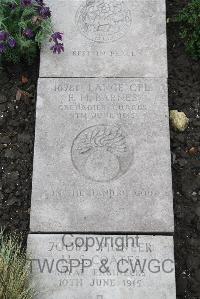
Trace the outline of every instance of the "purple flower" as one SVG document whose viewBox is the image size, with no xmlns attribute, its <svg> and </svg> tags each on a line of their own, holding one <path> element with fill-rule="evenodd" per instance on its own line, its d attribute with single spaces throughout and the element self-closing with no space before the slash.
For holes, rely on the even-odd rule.
<svg viewBox="0 0 200 299">
<path fill-rule="evenodd" d="M 32 0 L 21 0 L 21 5 L 26 6 L 28 6 L 32 4 Z"/>
<path fill-rule="evenodd" d="M 52 34 L 50 38 L 50 43 L 52 40 L 55 44 L 50 48 L 53 52 L 54 54 L 56 53 L 61 54 L 59 53 L 64 52 L 64 47 L 63 43 L 58 42 L 63 40 L 63 33 L 57 32 L 56 32 Z"/>
<path fill-rule="evenodd" d="M 63 33 L 57 32 L 56 32 L 51 35 L 50 41 L 55 41 L 53 42 L 58 43 L 60 41 L 62 41 L 63 36 L 62 38 Z"/>
<path fill-rule="evenodd" d="M 59 54 L 63 51 L 64 53 L 64 48 L 63 43 L 57 43 L 50 48 L 53 52 L 54 54 L 58 53 Z"/>
<path fill-rule="evenodd" d="M 49 7 L 47 7 L 43 6 L 39 8 L 39 15 L 45 19 L 52 17 L 51 16 L 51 12 Z"/>
<path fill-rule="evenodd" d="M 31 30 L 33 29 L 27 28 L 23 31 L 23 35 L 28 38 L 30 39 L 33 38 L 34 34 L 35 33 Z"/>
<path fill-rule="evenodd" d="M 4 31 L 0 31 L 0 41 L 6 41 L 7 37 L 8 37 L 8 33 Z"/>
<path fill-rule="evenodd" d="M 0 54 L 2 54 L 6 52 L 6 45 L 4 43 L 0 43 Z"/>
<path fill-rule="evenodd" d="M 10 36 L 10 38 L 9 36 L 7 42 L 10 48 L 12 48 L 16 47 L 16 43 L 17 44 L 15 39 L 14 38 Z"/>
<path fill-rule="evenodd" d="M 36 0 L 37 4 L 41 5 L 39 6 L 44 6 L 45 5 L 43 1 L 44 0 Z"/>
</svg>

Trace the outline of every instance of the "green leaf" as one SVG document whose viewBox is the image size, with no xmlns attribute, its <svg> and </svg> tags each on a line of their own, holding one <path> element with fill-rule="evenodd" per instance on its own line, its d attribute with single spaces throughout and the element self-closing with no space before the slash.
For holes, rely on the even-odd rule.
<svg viewBox="0 0 200 299">
<path fill-rule="evenodd" d="M 192 0 L 180 13 L 177 17 L 176 19 L 180 24 L 180 36 L 183 40 L 185 44 L 186 48 L 186 50 L 190 55 L 196 59 L 200 59 L 200 0 Z"/>
</svg>

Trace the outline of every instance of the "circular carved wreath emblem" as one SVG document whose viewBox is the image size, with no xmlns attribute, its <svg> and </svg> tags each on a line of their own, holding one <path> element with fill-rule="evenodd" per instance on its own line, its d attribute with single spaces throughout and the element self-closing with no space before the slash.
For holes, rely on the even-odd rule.
<svg viewBox="0 0 200 299">
<path fill-rule="evenodd" d="M 132 162 L 133 154 L 131 149 L 128 144 L 127 139 L 125 135 L 120 128 L 115 126 L 103 125 L 95 125 L 97 126 L 90 127 L 82 131 L 74 140 L 71 151 L 73 165 L 79 172 L 87 178 L 99 182 L 108 182 L 117 178 L 126 173 L 130 166 Z"/>
<path fill-rule="evenodd" d="M 132 23 L 131 14 L 130 10 L 126 6 L 125 2 L 121 0 L 88 0 L 78 9 L 76 16 L 76 23 L 78 27 L 80 32 L 87 38 L 92 41 L 104 43 L 114 41 L 119 39 L 124 36 Z"/>
</svg>

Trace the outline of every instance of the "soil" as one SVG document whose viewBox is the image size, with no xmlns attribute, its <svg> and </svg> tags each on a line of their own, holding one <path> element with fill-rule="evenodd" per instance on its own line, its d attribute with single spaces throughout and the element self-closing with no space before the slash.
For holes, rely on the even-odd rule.
<svg viewBox="0 0 200 299">
<path fill-rule="evenodd" d="M 171 143 L 175 222 L 175 245 L 177 288 L 177 298 L 200 299 L 200 62 L 192 59 L 186 54 L 184 45 L 179 36 L 179 28 L 177 23 L 173 21 L 173 17 L 189 2 L 182 0 L 167 0 L 168 34 L 169 89 L 169 107 L 184 112 L 190 120 L 189 127 L 182 133 L 175 131 L 171 126 Z M 0 227 L 4 227 L 8 231 L 15 231 L 22 232 L 26 235 L 29 230 L 29 219 L 31 199 L 31 188 L 35 119 L 36 88 L 37 84 L 39 60 L 31 67 L 25 65 L 15 66 L 7 65 L 0 69 L 0 153 L 1 157 L 0 166 Z"/>
<path fill-rule="evenodd" d="M 0 68 L 0 158 L 0 227 L 8 231 L 13 231 L 22 232 L 26 235 L 29 229 L 29 219 L 31 200 L 32 170 L 34 140 L 35 122 L 36 90 L 38 74 L 38 69 L 39 61 L 35 61 L 35 64 L 31 66 L 23 65 L 14 66 L 8 65 Z"/>
<path fill-rule="evenodd" d="M 195 61 L 186 54 L 184 45 L 182 41 L 179 37 L 179 28 L 176 23 L 172 21 L 174 16 L 185 6 L 188 1 L 178 0 L 167 0 L 167 14 L 171 21 L 168 24 L 168 53 L 169 75 L 169 110 L 176 109 L 184 112 L 190 120 L 189 126 L 185 132 L 180 133 L 171 128 L 171 141 L 172 163 L 173 182 L 174 198 L 175 222 L 175 251 L 176 265 L 177 287 L 177 298 L 200 299 L 200 65 L 199 61 Z"/>
</svg>

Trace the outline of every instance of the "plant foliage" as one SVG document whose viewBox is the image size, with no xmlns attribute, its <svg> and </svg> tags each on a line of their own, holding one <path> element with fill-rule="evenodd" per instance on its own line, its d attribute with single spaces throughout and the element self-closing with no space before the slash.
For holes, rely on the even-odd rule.
<svg viewBox="0 0 200 299">
<path fill-rule="evenodd" d="M 181 25 L 181 29 L 180 34 L 183 39 L 186 46 L 187 51 L 193 58 L 198 59 L 200 58 L 200 0 L 193 0 L 181 11 L 182 12 L 178 15 L 177 20 Z"/>
<path fill-rule="evenodd" d="M 59 53 L 64 50 L 63 43 L 60 42 L 63 40 L 58 40 L 53 32 L 53 28 L 51 20 L 51 13 L 50 9 L 46 5 L 43 0 L 0 0 L 0 54 L 5 60 L 10 62 L 17 63 L 23 60 L 27 61 L 28 63 L 32 63 L 34 59 L 38 52 L 38 49 L 47 37 L 51 36 L 51 41 L 55 44 L 49 48 L 55 53 Z M 54 38 L 52 38 L 53 34 Z"/>
<path fill-rule="evenodd" d="M 21 238 L 15 235 L 9 235 L 5 236 L 1 231 L 0 236 L 0 299 L 32 299 L 34 294 L 33 290 L 28 286 L 28 281 L 30 273 L 30 266 L 29 262 L 27 262 L 25 253 L 22 248 Z"/>
</svg>

